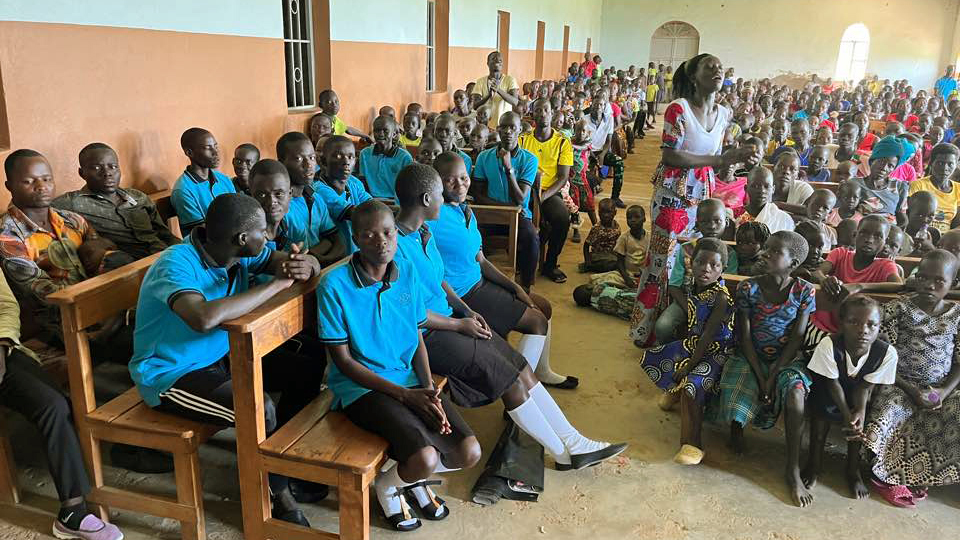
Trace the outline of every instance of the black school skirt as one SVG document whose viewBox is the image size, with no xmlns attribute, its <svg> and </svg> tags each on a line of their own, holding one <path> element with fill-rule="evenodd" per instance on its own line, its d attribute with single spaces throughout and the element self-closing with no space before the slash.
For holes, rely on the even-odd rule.
<svg viewBox="0 0 960 540">
<path fill-rule="evenodd" d="M 530 307 L 521 301 L 511 291 L 484 279 L 461 299 L 474 311 L 480 314 L 497 334 L 504 338 L 514 329 L 526 310 Z"/>
<path fill-rule="evenodd" d="M 452 433 L 443 435 L 426 424 L 414 411 L 388 395 L 374 391 L 370 391 L 343 409 L 344 414 L 357 426 L 383 437 L 389 444 L 388 455 L 401 464 L 424 447 L 432 446 L 443 456 L 455 453 L 464 439 L 473 435 L 472 431 L 454 406 L 442 396 L 443 409 L 452 428 Z"/>
<path fill-rule="evenodd" d="M 483 406 L 498 400 L 517 380 L 521 370 L 528 364 L 523 356 L 512 348 L 503 338 L 496 334 L 489 339 L 478 339 L 453 331 L 432 330 L 424 336 L 432 373 L 447 377 L 447 385 L 453 402 L 458 406 L 470 408 Z"/>
</svg>

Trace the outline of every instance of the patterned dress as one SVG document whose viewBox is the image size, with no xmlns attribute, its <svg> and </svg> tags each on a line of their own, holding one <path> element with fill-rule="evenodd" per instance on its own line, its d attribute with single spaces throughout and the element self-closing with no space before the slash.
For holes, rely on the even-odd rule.
<svg viewBox="0 0 960 540">
<path fill-rule="evenodd" d="M 720 384 L 720 399 L 710 417 L 725 423 L 734 422 L 744 425 L 750 422 L 762 429 L 773 427 L 781 411 L 787 392 L 795 388 L 802 388 L 805 394 L 809 391 L 811 380 L 802 358 L 798 357 L 784 367 L 777 378 L 773 404 L 767 405 L 760 401 L 758 380 L 747 360 L 738 347 L 730 357 L 725 365 Z M 772 304 L 764 300 L 758 278 L 750 278 L 740 284 L 735 295 L 736 310 L 748 310 L 752 341 L 764 376 L 768 376 L 770 367 L 777 361 L 789 342 L 793 323 L 801 313 L 811 314 L 815 309 L 815 289 L 811 283 L 796 277 L 785 301 L 779 304 Z"/>
<path fill-rule="evenodd" d="M 658 315 L 668 305 L 667 283 L 678 246 L 677 236 L 692 236 L 696 217 L 696 208 L 700 201 L 710 197 L 714 182 L 714 172 L 711 167 L 691 168 L 670 167 L 661 162 L 653 177 L 654 189 L 650 214 L 651 223 L 650 240 L 647 263 L 638 281 L 637 300 L 631 320 L 631 339 L 647 344 L 652 341 L 654 324 Z M 662 146 L 699 155 L 716 155 L 720 153 L 724 131 L 731 118 L 731 110 L 719 105 L 715 123 L 709 130 L 703 127 L 689 111 L 689 105 L 685 99 L 679 99 L 670 103 L 665 110 Z"/>
<path fill-rule="evenodd" d="M 877 456 L 871 468 L 878 478 L 886 483 L 913 486 L 930 486 L 960 483 L 960 392 L 956 391 L 946 398 L 939 409 L 919 409 L 904 391 L 895 385 L 884 385 L 876 388 L 873 394 L 865 427 L 866 447 Z M 881 333 L 886 341 L 897 348 L 899 356 L 897 375 L 922 389 L 942 384 L 956 362 L 960 361 L 960 333 L 960 304 L 953 303 L 943 314 L 933 317 L 917 307 L 909 296 L 885 303 Z"/>
<path fill-rule="evenodd" d="M 684 391 L 695 398 L 697 403 L 702 406 L 711 398 L 718 394 L 717 384 L 725 361 L 733 344 L 734 309 L 723 278 L 699 293 L 688 295 L 686 304 L 688 325 L 686 338 L 645 350 L 641 357 L 641 363 L 646 373 L 659 388 L 669 392 Z M 727 307 L 723 320 L 705 354 L 697 365 L 693 367 L 683 381 L 675 382 L 673 376 L 675 371 L 687 366 L 702 336 L 718 296 L 727 297 Z"/>
</svg>

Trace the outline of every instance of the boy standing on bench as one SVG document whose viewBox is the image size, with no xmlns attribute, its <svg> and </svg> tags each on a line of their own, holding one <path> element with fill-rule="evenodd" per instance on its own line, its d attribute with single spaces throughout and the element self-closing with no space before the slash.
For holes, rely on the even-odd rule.
<svg viewBox="0 0 960 540">
<path fill-rule="evenodd" d="M 227 331 L 217 328 L 221 323 L 249 313 L 296 281 L 304 281 L 319 273 L 319 264 L 312 258 L 293 250 L 290 254 L 265 247 L 266 217 L 256 200 L 243 194 L 223 194 L 214 199 L 207 212 L 210 220 L 194 229 L 184 242 L 165 251 L 145 275 L 139 294 L 133 357 L 129 365 L 130 373 L 145 403 L 155 409 L 193 420 L 230 428 L 235 424 L 233 392 L 229 364 L 229 343 Z M 324 364 L 307 355 L 301 355 L 279 348 L 263 359 L 264 390 L 280 390 L 283 397 L 275 404 L 268 395 L 264 397 L 267 434 L 275 431 L 318 395 Z M 269 474 L 274 519 L 310 526 L 293 500 L 315 500 L 325 495 L 326 487 Z M 276 279 L 248 288 L 250 275 L 265 273 L 273 274 Z"/>
<path fill-rule="evenodd" d="M 51 206 L 80 214 L 101 236 L 114 242 L 120 250 L 137 260 L 166 249 L 170 245 L 177 244 L 180 240 L 171 233 L 150 197 L 135 188 L 120 188 L 121 174 L 117 154 L 111 147 L 103 143 L 96 142 L 87 145 L 79 153 L 79 175 L 85 182 L 85 186 L 81 189 L 63 194 L 52 201 Z"/>
<path fill-rule="evenodd" d="M 180 142 L 185 155 L 190 159 L 190 163 L 176 182 L 171 192 L 171 202 L 179 219 L 182 234 L 187 235 L 195 227 L 204 223 L 207 209 L 214 198 L 223 193 L 237 193 L 231 178 L 216 170 L 220 165 L 221 161 L 218 144 L 213 135 L 205 129 L 194 127 L 188 129 L 182 134 Z"/>
<path fill-rule="evenodd" d="M 91 490 L 79 443 L 73 425 L 70 402 L 43 370 L 33 353 L 20 344 L 19 306 L 4 276 L 0 273 L 0 404 L 21 414 L 39 429 L 45 440 L 49 467 L 60 501 L 60 508 L 52 533 L 58 538 L 70 538 L 82 540 L 120 540 L 124 536 L 115 525 L 104 523 L 87 509 L 84 497 Z"/>
<path fill-rule="evenodd" d="M 322 278 L 317 290 L 319 332 L 333 360 L 329 377 L 329 385 L 334 394 L 333 408 L 340 409 L 355 424 L 384 438 L 389 444 L 389 456 L 397 461 L 378 474 L 375 485 L 378 500 L 392 526 L 399 531 L 413 530 L 422 524 L 412 515 L 404 497 L 405 487 L 428 478 L 432 473 L 472 467 L 481 457 L 480 444 L 455 408 L 446 403 L 433 383 L 427 351 L 420 330 L 427 320 L 425 298 L 415 269 L 409 261 L 394 257 L 397 250 L 397 229 L 391 210 L 381 202 L 371 200 L 353 209 L 353 237 L 359 249 L 350 259 L 335 266 Z M 446 518 L 447 512 L 441 513 L 423 514 L 426 519 Z M 442 501 L 433 501 L 435 511 L 443 507 Z"/>
</svg>

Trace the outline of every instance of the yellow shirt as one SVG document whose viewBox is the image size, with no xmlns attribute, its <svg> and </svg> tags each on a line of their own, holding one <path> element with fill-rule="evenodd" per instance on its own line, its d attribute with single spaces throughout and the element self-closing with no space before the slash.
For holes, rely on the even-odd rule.
<svg viewBox="0 0 960 540">
<path fill-rule="evenodd" d="M 337 116 L 333 116 L 333 135 L 343 135 L 346 133 L 347 125 Z"/>
<path fill-rule="evenodd" d="M 908 193 L 911 195 L 919 191 L 927 191 L 934 195 L 937 201 L 938 208 L 934 217 L 933 226 L 943 234 L 951 229 L 950 225 L 957 212 L 958 205 L 960 205 L 960 182 L 950 181 L 952 187 L 951 192 L 945 193 L 935 186 L 929 177 L 923 177 L 913 182 L 909 183 L 909 188 Z"/>
<path fill-rule="evenodd" d="M 533 153 L 538 159 L 538 168 L 541 174 L 541 189 L 547 189 L 557 181 L 557 166 L 573 166 L 573 154 L 571 141 L 554 128 L 552 137 L 544 142 L 538 141 L 532 132 L 522 135 L 519 141 L 520 147 Z"/>
<path fill-rule="evenodd" d="M 646 90 L 646 102 L 650 103 L 656 101 L 656 95 L 659 90 L 659 86 L 656 84 L 648 84 Z"/>
<path fill-rule="evenodd" d="M 512 110 L 512 106 L 507 102 L 498 94 L 494 94 L 493 97 L 484 105 L 490 107 L 491 111 L 490 117 L 488 123 L 489 127 L 496 129 L 500 118 L 503 114 Z M 516 81 L 511 75 L 503 74 L 498 85 L 498 89 L 508 92 L 512 90 L 518 90 L 519 86 Z M 488 86 L 489 81 L 486 75 L 476 80 L 473 92 L 485 97 L 489 91 Z"/>
<path fill-rule="evenodd" d="M 422 138 L 420 136 L 416 139 L 411 139 L 405 136 L 407 135 L 401 133 L 399 137 L 399 141 L 401 145 L 408 146 L 419 146 L 421 142 Z"/>
</svg>

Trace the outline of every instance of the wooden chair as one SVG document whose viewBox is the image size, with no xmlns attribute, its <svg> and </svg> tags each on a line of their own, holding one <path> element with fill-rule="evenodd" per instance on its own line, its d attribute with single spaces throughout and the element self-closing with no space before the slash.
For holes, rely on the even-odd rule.
<svg viewBox="0 0 960 540">
<path fill-rule="evenodd" d="M 155 204 L 160 215 L 166 222 L 168 227 L 174 235 L 182 238 L 182 234 L 179 227 L 179 222 L 176 213 L 176 211 L 171 202 L 171 190 L 168 189 L 157 192 L 148 195 Z"/>
<path fill-rule="evenodd" d="M 100 506 L 100 517 L 106 520 L 110 506 L 181 521 L 182 539 L 201 540 L 206 538 L 198 450 L 200 444 L 220 428 L 186 420 L 153 410 L 143 402 L 135 387 L 98 408 L 95 400 L 93 367 L 88 338 L 91 328 L 136 305 L 141 283 L 146 272 L 160 254 L 156 254 L 47 296 L 50 301 L 60 306 L 67 355 L 71 398 L 78 435 L 93 485 L 88 501 Z M 175 466 L 176 498 L 147 494 L 104 485 L 100 441 L 133 445 L 172 453 Z"/>
<path fill-rule="evenodd" d="M 268 438 L 265 431 L 262 368 L 262 357 L 304 329 L 316 326 L 315 290 L 319 277 L 309 282 L 296 284 L 248 314 L 221 325 L 230 333 L 230 355 L 235 404 L 238 462 L 243 513 L 244 537 L 248 540 L 305 540 L 318 538 L 352 540 L 369 540 L 370 486 L 386 457 L 387 443 L 378 436 L 358 428 L 341 413 L 328 411 L 333 397 L 328 390 Z M 271 518 L 267 472 L 273 472 L 337 487 L 339 504 L 339 535 L 299 526 Z M 435 377 L 436 384 L 442 387 L 446 381 Z"/>
<path fill-rule="evenodd" d="M 512 277 L 517 269 L 516 265 L 519 221 L 522 210 L 521 206 L 482 205 L 470 204 L 479 225 L 503 225 L 508 227 L 508 234 L 504 244 L 498 244 L 499 236 L 484 236 L 484 245 L 495 247 L 502 245 L 506 249 L 508 256 L 508 262 L 507 273 L 508 277 Z M 540 181 L 541 173 L 538 172 L 531 190 L 531 206 L 533 217 L 533 223 L 538 227 L 540 222 Z"/>
</svg>

